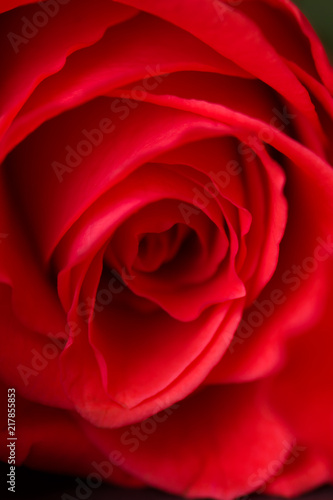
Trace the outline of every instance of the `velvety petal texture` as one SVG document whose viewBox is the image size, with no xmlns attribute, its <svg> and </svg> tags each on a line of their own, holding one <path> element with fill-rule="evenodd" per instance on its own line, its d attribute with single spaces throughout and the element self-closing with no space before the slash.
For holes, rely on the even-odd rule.
<svg viewBox="0 0 333 500">
<path fill-rule="evenodd" d="M 17 445 L 16 465 L 84 476 L 93 473 L 104 480 L 132 487 L 150 486 L 186 497 L 230 500 L 253 492 L 292 496 L 333 481 L 333 387 L 331 318 L 333 271 L 333 147 L 333 73 L 322 45 L 306 19 L 290 0 L 46 0 L 41 2 L 21 1 L 0 3 L 0 51 L 5 72 L 0 87 L 0 255 L 1 394 L 6 399 L 8 388 L 15 388 L 20 441 Z M 3 420 L 0 432 L 5 440 L 8 424 Z M 0 458 L 7 461 L 6 449 Z"/>
</svg>

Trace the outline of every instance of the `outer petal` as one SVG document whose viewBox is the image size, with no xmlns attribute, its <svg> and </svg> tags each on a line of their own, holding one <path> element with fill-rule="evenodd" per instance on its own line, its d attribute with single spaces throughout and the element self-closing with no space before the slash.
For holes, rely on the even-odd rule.
<svg viewBox="0 0 333 500">
<path fill-rule="evenodd" d="M 15 464 L 19 465 L 23 464 L 29 467 L 62 474 L 70 474 L 84 476 L 96 471 L 92 463 L 94 460 L 98 463 L 105 461 L 105 457 L 89 440 L 86 435 L 78 426 L 74 415 L 67 411 L 28 402 L 16 394 L 16 413 L 17 435 Z M 143 484 L 115 466 L 110 478 L 114 482 L 128 486 L 139 486 Z M 8 434 L 6 412 L 2 412 L 0 431 L 1 442 L 7 441 Z M 0 390 L 2 404 L 7 400 L 7 387 L 1 386 Z M 8 448 L 2 446 L 0 459 L 7 462 Z"/>
<path fill-rule="evenodd" d="M 211 387 L 203 390 L 183 401 L 137 425 L 117 430 L 99 430 L 82 422 L 83 427 L 96 445 L 107 455 L 113 448 L 120 449 L 125 459 L 123 468 L 149 485 L 163 489 L 173 493 L 191 497 L 205 497 L 229 500 L 251 491 L 248 477 L 253 473 L 291 448 L 290 435 L 276 417 L 268 410 L 261 393 L 260 386 L 256 384 L 247 384 L 242 386 Z"/>
<path fill-rule="evenodd" d="M 0 361 L 0 375 L 2 381 L 14 386 L 21 395 L 28 399 L 52 406 L 71 409 L 73 405 L 67 397 L 60 381 L 59 358 L 64 344 L 65 332 L 54 342 L 50 338 L 25 328 L 18 320 L 12 311 L 10 287 L 0 284 L 0 322 L 2 335 Z"/>
<path fill-rule="evenodd" d="M 133 6 L 163 18 L 191 33 L 217 51 L 279 92 L 288 101 L 293 103 L 297 109 L 301 110 L 318 128 L 319 124 L 313 105 L 306 91 L 297 79 L 285 64 L 273 46 L 268 42 L 259 28 L 251 19 L 227 5 L 214 0 L 208 0 L 204 3 L 200 0 L 185 0 L 180 4 L 175 0 L 166 3 L 162 0 L 121 0 L 124 4 Z M 192 16 L 187 16 L 190 11 Z"/>
<path fill-rule="evenodd" d="M 66 5 L 59 5 L 59 13 L 52 18 L 45 14 L 47 21 L 47 26 L 36 28 L 32 22 L 35 12 L 42 11 L 33 4 L 21 7 L 2 14 L 0 21 L 1 30 L 4 34 L 1 41 L 0 50 L 3 63 L 7 65 L 7 76 L 1 87 L 1 99 L 0 104 L 1 114 L 0 129 L 3 133 L 8 127 L 38 83 L 46 77 L 58 71 L 64 64 L 68 55 L 78 49 L 92 44 L 102 37 L 105 31 L 110 25 L 118 23 L 135 15 L 136 11 L 105 0 L 98 0 L 92 3 L 72 0 Z M 17 35 L 26 41 L 22 45 L 18 45 L 11 37 Z M 29 36 L 24 38 L 24 28 L 27 24 Z M 76 14 L 80 10 L 80 17 Z"/>
<path fill-rule="evenodd" d="M 13 290 L 12 298 L 14 311 L 18 314 L 22 323 L 32 330 L 43 333 L 64 331 L 66 318 L 55 289 L 48 275 L 45 274 L 45 270 L 41 264 L 38 254 L 27 232 L 24 221 L 17 215 L 17 204 L 10 198 L 4 177 L 3 168 L 0 172 L 0 225 L 1 229 L 0 260 L 0 281 L 9 285 Z"/>
<path fill-rule="evenodd" d="M 328 292 L 326 297 L 321 299 L 326 302 L 324 318 L 305 334 L 293 339 L 288 345 L 286 365 L 279 375 L 267 381 L 269 396 L 275 410 L 281 415 L 291 431 L 306 449 L 302 451 L 300 461 L 296 460 L 286 476 L 282 475 L 269 486 L 268 492 L 289 496 L 301 494 L 326 482 L 333 484 L 333 375 L 331 359 L 333 344 L 330 314 L 332 301 L 332 292 Z M 333 262 L 331 258 L 331 271 L 333 267 Z"/>
<path fill-rule="evenodd" d="M 250 75 L 236 65 L 213 50 L 188 33 L 160 19 L 142 13 L 129 21 L 109 28 L 101 40 L 90 46 L 76 51 L 67 57 L 65 66 L 56 73 L 47 77 L 39 84 L 20 111 L 6 135 L 2 149 L 4 154 L 42 123 L 65 110 L 79 105 L 113 88 L 126 85 L 131 82 L 138 81 L 149 89 L 160 85 L 165 73 L 184 71 L 210 72 L 209 79 L 213 78 L 214 73 L 242 77 L 247 81 Z M 121 50 L 114 51 L 114 47 L 121 47 Z M 114 109 L 119 112 L 119 106 Z M 129 60 L 134 62 L 129 65 Z M 112 52 L 112 58 L 108 55 Z"/>
</svg>

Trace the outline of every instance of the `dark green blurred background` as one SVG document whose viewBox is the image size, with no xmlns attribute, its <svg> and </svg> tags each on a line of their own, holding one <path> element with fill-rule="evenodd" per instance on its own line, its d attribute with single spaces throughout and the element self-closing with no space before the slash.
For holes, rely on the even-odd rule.
<svg viewBox="0 0 333 500">
<path fill-rule="evenodd" d="M 294 2 L 303 12 L 309 20 L 323 42 L 330 57 L 331 62 L 333 62 L 333 28 L 332 24 L 333 20 L 333 0 L 294 0 Z"/>
</svg>

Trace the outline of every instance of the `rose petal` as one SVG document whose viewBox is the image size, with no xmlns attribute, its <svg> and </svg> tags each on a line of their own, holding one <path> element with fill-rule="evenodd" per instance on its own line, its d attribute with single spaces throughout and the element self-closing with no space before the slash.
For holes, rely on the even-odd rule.
<svg viewBox="0 0 333 500">
<path fill-rule="evenodd" d="M 94 459 L 97 464 L 105 460 L 105 456 L 87 439 L 86 433 L 79 428 L 75 416 L 67 411 L 29 402 L 22 398 L 16 392 L 15 396 L 16 404 L 16 420 L 19 427 L 19 436 L 15 450 L 15 465 L 23 464 L 29 467 L 60 474 L 88 475 L 96 471 L 93 465 Z M 114 467 L 110 476 L 113 482 L 128 486 L 142 486 L 141 482 L 124 472 L 118 467 Z M 8 436 L 7 417 L 1 418 L 1 435 L 1 439 L 5 441 Z M 8 461 L 8 448 L 2 446 L 1 460 Z M 1 393 L 3 400 L 7 399 L 7 387 L 1 385 Z M 5 412 L 1 412 L 4 417 L 6 416 Z M 44 460 L 47 455 L 48 460 Z"/>
<path fill-rule="evenodd" d="M 67 57 L 65 66 L 54 74 L 46 78 L 38 85 L 21 110 L 4 138 L 2 148 L 5 154 L 41 124 L 47 120 L 70 108 L 80 105 L 99 95 L 103 94 L 114 87 L 124 86 L 140 79 L 140 88 L 150 90 L 160 85 L 163 80 L 159 75 L 165 73 L 183 70 L 209 71 L 213 77 L 213 72 L 229 75 L 233 75 L 248 79 L 251 76 L 192 36 L 180 29 L 152 16 L 143 14 L 119 26 L 110 27 L 101 40 L 86 48 L 78 50 Z M 121 47 L 121 51 L 115 51 L 114 47 Z M 115 111 L 119 112 L 119 106 L 115 106 Z M 112 59 L 108 56 L 112 51 Z M 136 43 L 131 43 L 134 38 Z M 129 65 L 129 60 L 134 62 Z M 150 43 L 153 38 L 154 44 Z"/>
<path fill-rule="evenodd" d="M 2 133 L 6 130 L 27 99 L 42 79 L 56 72 L 65 64 L 66 58 L 69 54 L 78 49 L 94 43 L 102 37 L 107 27 L 127 19 L 136 14 L 135 10 L 104 0 L 98 0 L 93 3 L 81 3 L 76 0 L 71 0 L 70 4 L 63 6 L 59 6 L 59 13 L 51 19 L 45 13 L 34 5 L 25 6 L 2 15 L 0 22 L 6 27 L 2 30 L 12 36 L 24 28 L 25 18 L 30 22 L 29 37 L 21 37 L 19 43 L 8 36 L 3 40 L 1 49 L 2 57 L 7 66 L 7 77 L 2 86 L 1 90 L 2 102 L 1 106 L 3 115 L 1 127 Z M 47 20 L 47 29 L 37 28 L 31 21 L 36 12 L 41 12 Z M 79 7 L 81 14 L 78 19 L 77 12 Z M 25 43 L 23 47 L 17 44 Z M 15 52 L 17 57 L 12 57 Z M 23 29 L 22 34 L 26 34 Z M 55 38 L 58 42 L 54 43 Z"/>
<path fill-rule="evenodd" d="M 267 464 L 279 458 L 290 445 L 290 435 L 286 429 L 268 409 L 261 394 L 260 385 L 247 384 L 239 387 L 212 387 L 202 391 L 137 425 L 116 430 L 101 430 L 82 422 L 83 427 L 95 444 L 106 454 L 115 448 L 121 451 L 125 459 L 123 468 L 149 485 L 163 489 L 172 493 L 192 497 L 201 497 L 206 496 L 230 500 L 248 492 L 253 487 L 249 482 L 250 476 L 261 468 L 267 468 Z"/>
</svg>

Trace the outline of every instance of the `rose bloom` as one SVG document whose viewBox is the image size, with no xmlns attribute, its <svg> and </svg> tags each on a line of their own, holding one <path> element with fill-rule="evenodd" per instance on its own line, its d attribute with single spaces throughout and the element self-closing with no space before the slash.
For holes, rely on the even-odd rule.
<svg viewBox="0 0 333 500">
<path fill-rule="evenodd" d="M 88 494 L 104 480 L 131 487 L 151 486 L 184 496 L 230 500 L 253 491 L 293 496 L 333 480 L 332 258 L 333 252 L 332 191 L 333 74 L 322 46 L 309 23 L 290 0 L 49 0 L 39 3 L 17 0 L 1 2 L 1 159 L 0 204 L 1 382 L 5 408 L 15 401 L 16 410 L 2 411 L 2 437 L 18 436 L 15 447 L 1 449 L 2 461 L 44 470 L 77 475 L 77 497 Z"/>
</svg>

